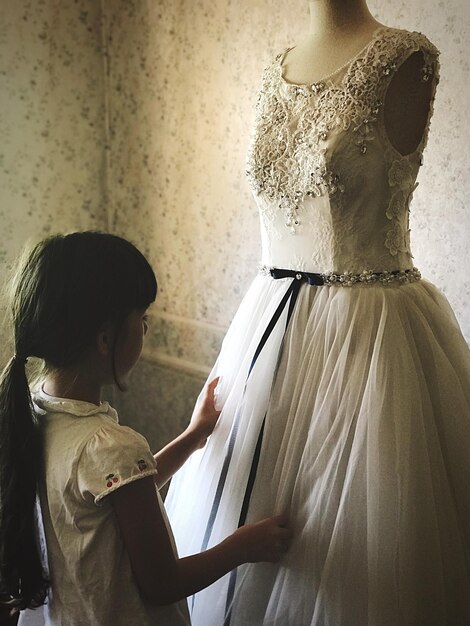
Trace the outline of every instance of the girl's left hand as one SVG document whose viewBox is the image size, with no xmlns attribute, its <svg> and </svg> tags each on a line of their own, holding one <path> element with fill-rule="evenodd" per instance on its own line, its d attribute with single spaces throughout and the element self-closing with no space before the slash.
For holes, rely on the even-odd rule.
<svg viewBox="0 0 470 626">
<path fill-rule="evenodd" d="M 216 409 L 215 402 L 215 390 L 219 381 L 219 376 L 205 385 L 201 400 L 194 413 L 190 424 L 189 429 L 201 439 L 196 447 L 201 448 L 206 444 L 207 438 L 213 431 L 221 411 Z"/>
</svg>

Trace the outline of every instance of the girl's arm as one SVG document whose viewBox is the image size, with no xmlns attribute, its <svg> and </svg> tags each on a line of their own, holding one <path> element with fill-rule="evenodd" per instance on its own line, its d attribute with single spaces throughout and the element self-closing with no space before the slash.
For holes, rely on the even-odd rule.
<svg viewBox="0 0 470 626">
<path fill-rule="evenodd" d="M 112 501 L 126 549 L 128 553 L 135 578 L 141 593 L 149 602 L 158 605 L 170 604 L 191 595 L 208 586 L 237 566 L 245 562 L 269 561 L 276 562 L 287 548 L 291 533 L 286 527 L 286 521 L 284 517 L 271 518 L 239 529 L 218 545 L 204 552 L 180 559 L 175 556 L 166 521 L 161 509 L 152 476 L 135 481 L 118 489 L 108 496 Z"/>
<path fill-rule="evenodd" d="M 195 450 L 204 446 L 208 436 L 212 433 L 220 413 L 215 407 L 214 392 L 220 378 L 214 378 L 205 388 L 200 404 L 196 410 L 188 427 L 182 434 L 168 444 L 160 451 L 153 456 L 157 462 L 158 474 L 154 479 L 159 489 L 163 486 L 184 463 Z"/>
</svg>

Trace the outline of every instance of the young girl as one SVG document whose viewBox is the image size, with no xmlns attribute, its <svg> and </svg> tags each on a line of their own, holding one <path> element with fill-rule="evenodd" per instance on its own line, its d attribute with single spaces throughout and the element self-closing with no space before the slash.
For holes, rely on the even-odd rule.
<svg viewBox="0 0 470 626">
<path fill-rule="evenodd" d="M 115 236 L 92 231 L 48 238 L 37 245 L 21 263 L 14 286 L 12 305 L 15 351 L 0 380 L 0 589 L 3 600 L 16 610 L 38 607 L 46 602 L 46 624 L 101 626 L 161 624 L 166 626 L 189 623 L 185 599 L 244 562 L 278 561 L 290 538 L 283 517 L 270 518 L 238 530 L 211 550 L 182 559 L 177 558 L 172 535 L 157 491 L 195 450 L 203 446 L 218 420 L 213 398 L 217 379 L 208 384 L 199 407 L 186 431 L 153 457 L 145 439 L 129 428 L 119 425 L 116 412 L 100 398 L 103 385 L 115 382 L 120 389 L 126 388 L 128 376 L 140 355 L 147 326 L 146 310 L 157 296 L 156 278 L 146 259 L 132 244 Z M 40 387 L 31 397 L 24 366 L 31 355 L 44 360 L 45 374 Z"/>
</svg>

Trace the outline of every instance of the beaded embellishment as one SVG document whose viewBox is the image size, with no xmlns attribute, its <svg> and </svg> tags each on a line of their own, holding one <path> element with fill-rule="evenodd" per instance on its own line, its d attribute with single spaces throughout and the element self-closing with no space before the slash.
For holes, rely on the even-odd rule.
<svg viewBox="0 0 470 626">
<path fill-rule="evenodd" d="M 265 70 L 261 90 L 256 106 L 256 118 L 247 159 L 246 174 L 255 195 L 263 194 L 270 207 L 267 211 L 281 211 L 285 225 L 294 235 L 306 219 L 302 210 L 304 202 L 311 197 L 330 196 L 334 206 L 341 207 L 348 201 L 348 172 L 343 170 L 335 152 L 338 141 L 343 142 L 341 150 L 345 151 L 345 134 L 350 132 L 350 143 L 364 162 L 353 167 L 364 168 L 378 138 L 378 125 L 383 124 L 383 98 L 387 86 L 403 58 L 413 51 L 421 50 L 424 55 L 423 80 L 437 79 L 437 50 L 423 34 L 384 27 L 379 29 L 364 50 L 347 65 L 321 81 L 308 85 L 290 83 L 284 79 L 282 72 L 283 59 L 289 50 L 277 56 L 276 61 Z M 397 217 L 389 208 L 387 218 L 391 221 L 389 234 L 384 244 L 392 256 L 408 248 L 407 236 Z M 402 214 L 407 208 L 407 199 L 411 193 L 413 181 L 406 180 L 410 188 L 404 196 L 400 207 Z M 425 149 L 427 129 L 420 150 Z M 398 193 L 393 198 L 395 211 Z M 391 192 L 404 191 L 396 186 Z"/>
<path fill-rule="evenodd" d="M 405 270 L 376 272 L 372 270 L 364 270 L 360 273 L 353 273 L 349 272 L 341 273 L 321 273 L 319 274 L 324 281 L 324 286 L 350 287 L 356 284 L 378 284 L 387 285 L 393 283 L 403 284 L 415 282 L 421 280 L 421 272 L 415 267 Z M 275 269 L 267 266 L 260 266 L 259 272 L 264 275 L 270 275 L 271 269 Z"/>
</svg>

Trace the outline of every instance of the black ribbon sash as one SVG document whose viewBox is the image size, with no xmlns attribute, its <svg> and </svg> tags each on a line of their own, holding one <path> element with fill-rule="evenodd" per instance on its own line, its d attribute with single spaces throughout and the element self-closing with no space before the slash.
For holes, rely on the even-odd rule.
<svg viewBox="0 0 470 626">
<path fill-rule="evenodd" d="M 243 393 L 245 394 L 250 375 L 265 345 L 286 307 L 288 306 L 287 318 L 284 333 L 288 327 L 302 284 L 306 283 L 310 285 L 320 286 L 326 284 L 321 274 L 274 268 L 269 271 L 273 279 L 293 278 L 287 290 L 273 314 L 260 340 L 252 358 L 248 371 Z M 201 551 L 206 550 L 210 539 L 222 496 L 233 454 L 234 447 L 238 432 L 242 409 L 240 408 L 234 419 L 223 464 L 201 547 Z M 238 522 L 238 528 L 245 524 L 260 457 L 266 416 L 265 414 L 261 425 L 252 461 Z M 226 615 L 223 626 L 229 626 L 231 619 L 231 606 L 236 586 L 237 570 L 233 570 L 230 574 L 226 604 Z M 191 604 L 194 606 L 194 596 Z"/>
</svg>

